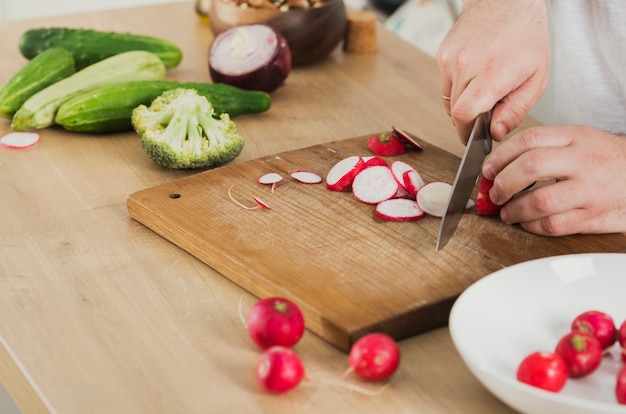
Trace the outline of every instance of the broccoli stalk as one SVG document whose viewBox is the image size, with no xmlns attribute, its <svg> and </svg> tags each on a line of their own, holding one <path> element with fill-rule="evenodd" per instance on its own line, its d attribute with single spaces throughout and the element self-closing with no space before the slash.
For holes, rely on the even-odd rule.
<svg viewBox="0 0 626 414">
<path fill-rule="evenodd" d="M 209 168 L 232 161 L 241 153 L 245 142 L 243 137 L 238 134 L 236 125 L 225 112 L 217 119 L 213 117 L 214 109 L 206 97 L 198 95 L 195 90 L 179 88 L 165 92 L 153 101 L 149 107 L 141 105 L 134 109 L 132 116 L 133 127 L 141 137 L 142 146 L 150 158 L 159 165 L 173 169 L 186 169 Z"/>
</svg>

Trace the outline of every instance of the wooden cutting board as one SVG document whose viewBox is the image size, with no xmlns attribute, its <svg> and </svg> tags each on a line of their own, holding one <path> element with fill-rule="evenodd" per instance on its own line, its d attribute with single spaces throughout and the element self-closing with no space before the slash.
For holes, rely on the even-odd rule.
<svg viewBox="0 0 626 414">
<path fill-rule="evenodd" d="M 478 217 L 471 209 L 462 219 L 455 235 L 442 251 L 434 251 L 440 219 L 430 216 L 414 222 L 386 222 L 375 217 L 374 206 L 358 202 L 352 194 L 329 191 L 324 184 L 301 184 L 290 178 L 289 173 L 303 168 L 324 175 L 338 160 L 351 155 L 371 155 L 366 145 L 366 137 L 357 137 L 256 159 L 210 170 L 131 194 L 127 201 L 130 216 L 185 250 L 258 297 L 279 296 L 290 298 L 302 307 L 308 329 L 346 352 L 359 336 L 372 331 L 386 332 L 398 340 L 446 324 L 451 306 L 461 292 L 483 276 L 509 265 L 540 257 L 585 252 L 626 251 L 626 239 L 623 235 L 580 236 L 549 238 L 532 235 L 515 226 L 506 225 L 497 218 Z M 426 181 L 441 180 L 452 182 L 459 163 L 459 158 L 418 139 L 424 151 L 410 151 L 399 157 L 416 168 Z M 257 178 L 266 172 L 278 172 L 286 178 L 274 189 L 257 183 Z M 270 205 L 271 209 L 246 210 L 229 198 L 229 189 L 233 198 L 246 205 L 255 206 L 252 196 L 257 196 Z"/>
</svg>

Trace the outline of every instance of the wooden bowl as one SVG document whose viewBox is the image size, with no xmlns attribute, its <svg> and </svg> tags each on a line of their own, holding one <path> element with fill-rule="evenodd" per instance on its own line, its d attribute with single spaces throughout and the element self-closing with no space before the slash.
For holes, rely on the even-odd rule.
<svg viewBox="0 0 626 414">
<path fill-rule="evenodd" d="M 310 64 L 321 60 L 329 55 L 339 44 L 344 38 L 346 27 L 346 10 L 343 0 L 326 0 L 322 6 L 306 9 L 299 9 L 293 8 L 287 11 L 280 11 L 276 9 L 246 8 L 241 8 L 231 1 L 219 0 L 212 0 L 209 15 L 210 26 L 215 35 L 235 26 L 250 24 L 265 24 L 280 32 L 286 39 L 292 54 L 292 66 L 300 66 Z"/>
</svg>

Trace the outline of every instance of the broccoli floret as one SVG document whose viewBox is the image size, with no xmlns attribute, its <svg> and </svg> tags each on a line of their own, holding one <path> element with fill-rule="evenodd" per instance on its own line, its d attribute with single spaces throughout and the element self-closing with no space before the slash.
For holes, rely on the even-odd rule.
<svg viewBox="0 0 626 414">
<path fill-rule="evenodd" d="M 180 88 L 166 91 L 152 102 L 150 106 L 140 105 L 132 112 L 132 125 L 141 138 L 142 146 L 150 158 L 159 165 L 174 169 L 186 169 L 209 168 L 232 161 L 241 153 L 245 142 L 243 137 L 238 134 L 236 125 L 225 112 L 219 119 L 213 117 L 214 109 L 206 97 L 198 95 L 195 90 Z"/>
</svg>

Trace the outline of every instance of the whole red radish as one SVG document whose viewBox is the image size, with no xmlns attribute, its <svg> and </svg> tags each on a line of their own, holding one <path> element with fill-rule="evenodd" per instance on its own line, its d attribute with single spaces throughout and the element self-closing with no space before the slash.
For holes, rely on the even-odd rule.
<svg viewBox="0 0 626 414">
<path fill-rule="evenodd" d="M 370 333 L 357 340 L 350 350 L 349 357 L 349 364 L 356 375 L 361 378 L 368 381 L 381 381 L 387 379 L 395 372 L 399 365 L 400 359 L 400 352 L 397 343 L 390 336 L 380 333 Z"/>
<path fill-rule="evenodd" d="M 518 367 L 517 374 L 517 380 L 523 383 L 551 392 L 559 392 L 564 386 L 568 378 L 568 369 L 566 364 L 562 357 L 558 354 L 550 352 L 533 352 L 524 358 Z"/>
<path fill-rule="evenodd" d="M 287 299 L 279 297 L 271 297 L 257 301 L 250 310 L 247 320 L 247 329 L 252 340 L 261 348 L 266 349 L 272 346 L 279 345 L 287 347 L 291 347 L 297 343 L 303 335 L 305 327 L 304 318 L 300 309 L 295 303 Z"/>
<path fill-rule="evenodd" d="M 367 145 L 370 150 L 377 155 L 386 156 L 396 156 L 405 153 L 407 150 L 405 143 L 393 133 L 381 133 L 370 137 L 367 141 Z"/>
<path fill-rule="evenodd" d="M 619 345 L 622 350 L 622 361 L 626 362 L 626 321 L 624 321 L 620 327 L 619 330 L 618 337 Z"/>
<path fill-rule="evenodd" d="M 555 352 L 563 358 L 568 368 L 569 377 L 576 378 L 585 376 L 596 370 L 600 365 L 602 358 L 602 346 L 596 337 L 590 334 L 579 331 L 572 331 L 563 336 L 556 345 Z"/>
<path fill-rule="evenodd" d="M 265 350 L 258 359 L 256 367 L 256 375 L 260 385 L 266 390 L 273 393 L 284 393 L 298 386 L 305 376 L 305 368 L 300 358 L 294 351 L 289 348 L 280 346 L 274 346 Z"/>
<path fill-rule="evenodd" d="M 573 321 L 571 325 L 571 329 L 589 333 L 595 336 L 600 342 L 603 349 L 606 349 L 612 346 L 616 340 L 617 330 L 614 321 L 611 316 L 603 312 L 595 310 L 590 310 L 578 315 Z"/>
<path fill-rule="evenodd" d="M 626 405 L 626 365 L 624 365 L 619 372 L 617 376 L 616 387 L 615 391 L 617 400 L 618 400 L 619 404 Z"/>
<path fill-rule="evenodd" d="M 498 215 L 502 207 L 492 202 L 489 196 L 489 192 L 493 185 L 493 181 L 482 177 L 481 178 L 477 194 L 476 203 L 476 213 L 483 216 Z"/>
</svg>

